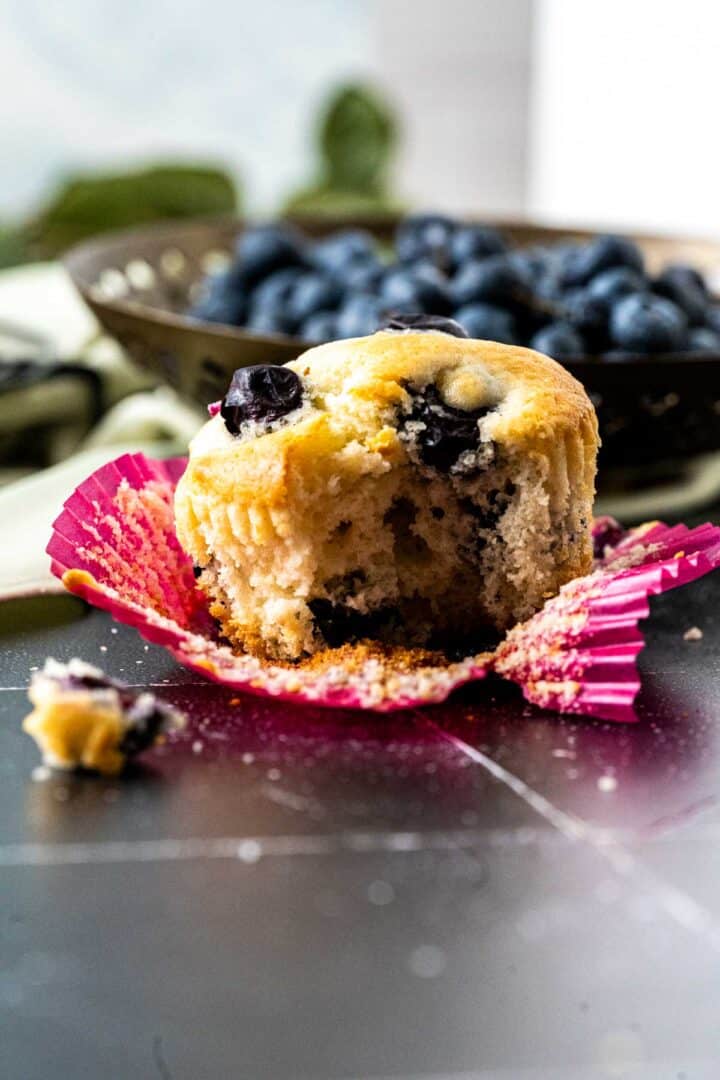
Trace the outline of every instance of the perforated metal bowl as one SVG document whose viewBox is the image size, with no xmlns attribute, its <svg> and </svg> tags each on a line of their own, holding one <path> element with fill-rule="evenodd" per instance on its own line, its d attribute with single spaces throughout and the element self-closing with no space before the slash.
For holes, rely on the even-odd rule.
<svg viewBox="0 0 720 1080">
<path fill-rule="evenodd" d="M 260 335 L 243 329 L 198 321 L 184 314 L 202 277 L 227 262 L 243 223 L 234 219 L 193 223 L 170 223 L 98 237 L 71 250 L 64 261 L 73 281 L 107 332 L 118 340 L 138 363 L 155 372 L 188 400 L 202 405 L 221 396 L 235 368 L 261 362 L 285 362 L 302 352 L 306 343 L 283 335 Z M 584 384 L 597 406 L 603 440 L 602 463 L 606 467 L 650 464 L 720 449 L 720 356 L 689 354 L 637 356 L 616 364 L 583 356 L 564 363 Z M 720 274 L 720 243 L 646 235 L 637 237 L 652 270 L 669 261 L 688 261 L 709 273 L 711 280 Z M 592 238 L 596 231 L 560 229 L 519 221 L 494 221 L 512 245 L 521 247 Z M 368 229 L 382 241 L 390 241 L 396 221 L 389 218 L 352 221 L 352 225 Z M 337 221 L 304 218 L 295 220 L 310 236 L 321 236 L 338 227 Z"/>
</svg>

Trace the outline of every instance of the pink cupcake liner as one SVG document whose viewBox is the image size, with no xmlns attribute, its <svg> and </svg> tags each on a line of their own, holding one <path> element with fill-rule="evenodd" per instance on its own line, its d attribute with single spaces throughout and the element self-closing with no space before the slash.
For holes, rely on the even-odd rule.
<svg viewBox="0 0 720 1080">
<path fill-rule="evenodd" d="M 377 652 L 360 646 L 350 652 L 339 651 L 321 666 L 285 666 L 234 653 L 219 638 L 204 595 L 196 586 L 192 563 L 179 544 L 174 529 L 173 497 L 187 460 L 152 461 L 139 454 L 126 454 L 93 473 L 69 498 L 54 525 L 48 548 L 52 570 L 70 591 L 137 629 L 146 640 L 165 646 L 184 667 L 237 691 L 337 708 L 357 708 L 384 712 L 444 701 L 453 690 L 494 672 L 519 684 L 528 700 L 542 707 L 617 721 L 634 721 L 633 703 L 640 686 L 636 658 L 644 643 L 638 623 L 649 615 L 648 597 L 689 582 L 720 565 L 720 530 L 708 524 L 693 530 L 654 523 L 625 532 L 611 519 L 598 519 L 593 530 L 598 557 L 592 574 L 569 583 L 532 618 L 511 630 L 494 654 L 479 654 L 455 663 L 410 665 L 402 651 Z"/>
<path fill-rule="evenodd" d="M 682 525 L 671 527 L 655 521 L 626 532 L 613 547 L 606 545 L 593 573 L 570 582 L 531 619 L 511 630 L 494 654 L 493 671 L 520 684 L 528 701 L 545 708 L 620 721 L 637 720 L 633 705 L 641 684 L 635 661 L 645 642 L 638 623 L 650 615 L 649 598 L 692 581 L 720 566 L 720 529 L 708 524 L 692 530 Z M 608 527 L 608 519 L 600 519 L 595 526 L 596 535 Z"/>
<path fill-rule="evenodd" d="M 237 655 L 219 641 L 204 595 L 196 586 L 192 562 L 179 545 L 174 529 L 173 498 L 175 486 L 186 465 L 185 460 L 151 461 L 140 455 L 126 455 L 97 471 L 72 494 L 54 525 L 48 548 L 53 573 L 60 577 L 69 590 L 94 605 L 107 610 L 117 620 L 136 627 L 147 640 L 165 646 L 186 667 L 238 691 L 330 706 L 390 711 L 444 700 L 454 688 L 486 674 L 487 662 L 477 656 L 451 665 L 411 667 L 357 649 L 352 665 L 331 662 L 320 669 L 282 667 L 248 655 Z"/>
</svg>

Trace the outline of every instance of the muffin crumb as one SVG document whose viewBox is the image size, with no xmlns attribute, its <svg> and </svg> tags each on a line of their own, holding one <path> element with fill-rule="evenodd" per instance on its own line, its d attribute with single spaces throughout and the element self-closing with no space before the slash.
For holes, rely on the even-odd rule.
<svg viewBox="0 0 720 1080">
<path fill-rule="evenodd" d="M 66 770 L 82 768 L 108 775 L 119 774 L 130 759 L 155 744 L 166 731 L 182 727 L 185 721 L 177 711 L 148 692 L 134 693 L 121 682 L 111 679 L 100 669 L 75 658 L 65 664 L 48 657 L 42 670 L 33 674 L 28 693 L 34 708 L 24 721 L 23 728 L 35 741 L 42 752 L 44 766 Z"/>
</svg>

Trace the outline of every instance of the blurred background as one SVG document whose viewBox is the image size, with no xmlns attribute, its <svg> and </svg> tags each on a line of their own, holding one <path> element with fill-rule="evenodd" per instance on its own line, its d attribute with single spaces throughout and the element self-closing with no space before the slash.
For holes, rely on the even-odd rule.
<svg viewBox="0 0 720 1080">
<path fill-rule="evenodd" d="M 61 497 L 96 464 L 130 447 L 168 453 L 186 446 L 201 414 L 129 359 L 85 308 L 56 258 L 69 247 L 100 232 L 159 220 L 234 213 L 267 219 L 290 210 L 346 216 L 428 209 L 459 215 L 680 235 L 720 241 L 716 180 L 720 155 L 712 121 L 720 9 L 712 0 L 584 0 L 583 4 L 557 0 L 280 0 L 208 0 L 204 3 L 72 0 L 54 7 L 38 0 L 0 0 L 0 62 L 5 92 L 0 98 L 0 132 L 5 150 L 0 187 L 0 496 L 7 520 L 18 520 L 1 589 L 36 580 L 39 573 L 35 538 L 45 532 Z M 682 473 L 681 486 L 692 488 L 696 503 L 720 493 L 720 480 L 704 458 L 700 473 Z M 663 487 L 649 501 L 640 499 L 629 516 L 655 513 L 669 496 Z"/>
<path fill-rule="evenodd" d="M 208 0 L 203 4 L 128 0 L 120 7 L 100 0 L 69 0 L 57 8 L 37 0 L 0 0 L 0 57 L 6 90 L 0 101 L 0 129 L 4 147 L 0 215 L 6 226 L 46 205 L 68 173 L 121 170 L 158 161 L 208 162 L 228 170 L 249 213 L 272 214 L 313 177 L 313 139 L 319 111 L 337 85 L 360 80 L 377 88 L 399 126 L 391 190 L 408 203 L 469 212 L 524 212 L 556 220 L 653 229 L 719 232 L 715 185 L 719 152 L 712 125 L 720 10 L 713 0 L 688 0 L 680 6 L 670 0 L 585 0 L 580 4 L 548 0 L 415 0 L 410 7 L 401 0 L 265 0 L 264 4 Z"/>
</svg>

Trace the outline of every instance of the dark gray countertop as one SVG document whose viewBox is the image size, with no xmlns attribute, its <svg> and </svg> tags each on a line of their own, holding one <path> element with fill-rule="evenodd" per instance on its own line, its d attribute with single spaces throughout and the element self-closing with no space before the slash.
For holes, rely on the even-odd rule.
<svg viewBox="0 0 720 1080">
<path fill-rule="evenodd" d="M 573 1080 L 607 1077 L 658 1080 L 717 1080 L 720 1069 L 720 574 L 653 602 L 639 724 L 624 726 L 561 719 L 526 706 L 515 689 L 496 682 L 465 691 L 450 705 L 390 718 L 314 711 L 236 697 L 179 669 L 168 655 L 70 597 L 8 602 L 1 607 L 2 687 L 0 694 L 0 1076 L 9 1080 L 158 1077 L 162 1080 L 385 1078 Z M 134 684 L 154 686 L 191 717 L 188 731 L 151 754 L 122 781 L 56 774 L 34 779 L 38 751 L 20 729 L 29 672 L 49 654 L 63 660 L 77 654 Z M 683 631 L 699 624 L 703 641 L 684 642 Z"/>
</svg>

